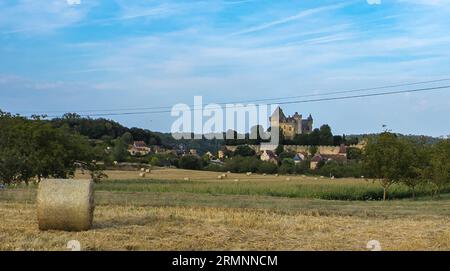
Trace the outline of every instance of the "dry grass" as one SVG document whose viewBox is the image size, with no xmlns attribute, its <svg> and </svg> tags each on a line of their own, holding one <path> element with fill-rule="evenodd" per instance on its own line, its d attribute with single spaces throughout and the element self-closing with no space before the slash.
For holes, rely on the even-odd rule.
<svg viewBox="0 0 450 271">
<path fill-rule="evenodd" d="M 291 181 L 286 181 L 286 176 L 229 174 L 227 179 L 217 180 L 218 172 L 193 171 L 170 169 L 155 169 L 144 178 L 138 178 L 139 171 L 108 171 L 109 179 L 96 186 L 96 207 L 93 230 L 85 232 L 39 231 L 36 220 L 35 191 L 33 187 L 27 188 L 9 189 L 0 193 L 0 250 L 64 250 L 68 241 L 74 239 L 79 240 L 84 250 L 365 250 L 368 241 L 373 239 L 380 240 L 383 250 L 450 250 L 450 199 L 432 200 L 425 198 L 418 201 L 396 200 L 383 203 L 379 201 L 334 201 L 280 196 L 206 193 L 201 192 L 204 186 L 226 188 L 230 185 L 254 189 L 258 189 L 265 186 L 269 189 L 290 189 L 301 184 L 312 186 L 351 186 L 368 185 L 366 181 L 357 179 L 345 179 L 333 180 L 302 176 L 291 176 Z M 168 188 L 163 192 L 158 192 L 156 188 Z M 191 181 L 183 181 L 186 176 L 190 177 Z M 77 179 L 84 176 L 77 172 Z M 190 190 L 182 186 L 196 188 Z M 234 179 L 241 180 L 235 184 Z"/>
<path fill-rule="evenodd" d="M 0 203 L 1 222 L 0 229 L 0 250 L 64 250 L 68 240 L 79 239 L 84 250 L 365 250 L 366 243 L 370 240 L 375 239 L 380 241 L 384 250 L 450 250 L 450 219 L 441 217 L 415 218 L 392 218 L 388 219 L 339 216 L 328 216 L 281 213 L 267 210 L 197 207 L 169 207 L 109 206 L 100 206 L 96 209 L 94 228 L 87 232 L 73 233 L 57 231 L 40 232 L 37 227 L 34 204 Z"/>
</svg>

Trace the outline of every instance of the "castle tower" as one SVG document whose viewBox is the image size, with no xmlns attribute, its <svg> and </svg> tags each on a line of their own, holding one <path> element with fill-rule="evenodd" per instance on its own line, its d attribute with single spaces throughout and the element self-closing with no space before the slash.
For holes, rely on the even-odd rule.
<svg viewBox="0 0 450 271">
<path fill-rule="evenodd" d="M 310 113 L 309 116 L 307 120 L 308 120 L 308 125 L 309 127 L 308 126 L 309 131 L 312 131 L 313 127 L 313 119 Z"/>
<path fill-rule="evenodd" d="M 295 112 L 295 115 L 294 113 L 293 118 L 295 122 L 295 131 L 296 129 L 295 133 L 297 134 L 301 134 L 302 132 L 302 115 L 297 112 Z"/>
</svg>

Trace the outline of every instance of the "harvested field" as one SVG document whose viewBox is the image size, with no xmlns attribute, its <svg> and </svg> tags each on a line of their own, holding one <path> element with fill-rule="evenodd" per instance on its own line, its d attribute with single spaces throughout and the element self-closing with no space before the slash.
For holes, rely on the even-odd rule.
<svg viewBox="0 0 450 271">
<path fill-rule="evenodd" d="M 0 192 L 0 250 L 65 250 L 68 241 L 73 239 L 80 240 L 83 250 L 366 250 L 367 241 L 374 239 L 380 241 L 383 250 L 450 250 L 450 198 L 447 193 L 440 199 L 434 199 L 424 196 L 415 201 L 404 199 L 385 202 L 373 200 L 324 200 L 317 196 L 317 192 L 345 195 L 357 191 L 378 191 L 378 185 L 360 179 L 316 179 L 312 177 L 290 176 L 292 181 L 285 181 L 286 176 L 270 176 L 238 174 L 228 174 L 229 178 L 217 180 L 218 172 L 203 172 L 168 169 L 155 169 L 143 179 L 136 178 L 138 171 L 128 172 L 107 172 L 110 178 L 95 186 L 96 207 L 93 229 L 85 232 L 38 231 L 35 201 L 36 190 L 34 186 L 7 189 Z M 396 195 L 401 195 L 406 189 L 399 187 Z M 186 176 L 190 177 L 190 181 L 183 181 Z"/>
</svg>

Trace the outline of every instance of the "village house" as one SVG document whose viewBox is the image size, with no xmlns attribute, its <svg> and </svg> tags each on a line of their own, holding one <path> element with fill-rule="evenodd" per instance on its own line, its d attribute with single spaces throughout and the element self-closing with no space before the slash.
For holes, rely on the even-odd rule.
<svg viewBox="0 0 450 271">
<path fill-rule="evenodd" d="M 151 148 L 147 146 L 145 142 L 143 141 L 134 141 L 132 145 L 129 147 L 128 152 L 133 156 L 144 156 L 150 154 L 151 150 Z"/>
<path fill-rule="evenodd" d="M 293 159 L 295 164 L 297 164 L 305 160 L 307 156 L 307 154 L 305 153 L 300 153 L 302 152 L 298 153 L 293 157 Z"/>
<path fill-rule="evenodd" d="M 264 150 L 260 157 L 260 159 L 263 161 L 267 161 L 275 164 L 279 164 L 278 163 L 277 155 L 272 151 L 268 150 Z"/>
<path fill-rule="evenodd" d="M 318 163 L 324 160 L 324 159 L 320 153 L 316 153 L 313 157 L 310 162 L 310 169 L 315 170 L 317 167 Z"/>
<path fill-rule="evenodd" d="M 311 160 L 310 167 L 312 170 L 316 169 L 319 162 L 322 161 L 327 162 L 331 161 L 335 161 L 341 163 L 346 163 L 347 161 L 347 147 L 343 144 L 341 144 L 339 148 L 339 149 L 338 153 L 327 154 L 323 154 L 319 152 L 315 154 Z"/>
</svg>

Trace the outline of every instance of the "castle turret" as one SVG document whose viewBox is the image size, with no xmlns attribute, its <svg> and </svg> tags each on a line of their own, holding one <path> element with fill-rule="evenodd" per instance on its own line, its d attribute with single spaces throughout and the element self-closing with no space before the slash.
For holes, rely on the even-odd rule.
<svg viewBox="0 0 450 271">
<path fill-rule="evenodd" d="M 311 131 L 313 130 L 313 119 L 310 113 L 307 120 L 308 120 L 308 130 Z"/>
</svg>

